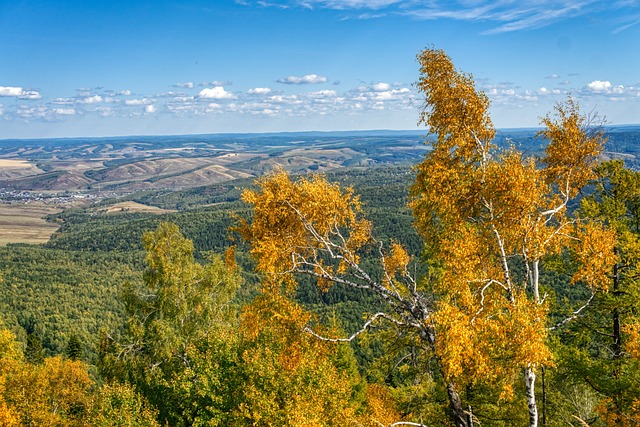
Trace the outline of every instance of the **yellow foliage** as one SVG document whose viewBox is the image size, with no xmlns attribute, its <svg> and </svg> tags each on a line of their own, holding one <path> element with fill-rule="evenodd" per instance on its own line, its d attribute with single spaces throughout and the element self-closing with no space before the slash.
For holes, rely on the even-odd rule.
<svg viewBox="0 0 640 427">
<path fill-rule="evenodd" d="M 567 204 L 595 175 L 594 171 L 604 140 L 601 132 L 591 132 L 573 100 L 557 105 L 553 116 L 549 115 L 541 121 L 547 128 L 539 134 L 550 140 L 542 162 L 513 148 L 498 150 L 492 143 L 495 131 L 488 115 L 489 101 L 485 94 L 477 91 L 472 77 L 456 70 L 448 56 L 441 50 L 427 49 L 418 56 L 422 75 L 416 87 L 426 96 L 420 119 L 436 137 L 433 148 L 417 168 L 417 178 L 411 190 L 411 204 L 418 229 L 424 240 L 430 257 L 439 270 L 432 288 L 439 298 L 436 311 L 432 317 L 436 330 L 436 352 L 442 364 L 445 377 L 459 386 L 478 383 L 500 384 L 505 400 L 513 393 L 513 383 L 522 370 L 553 364 L 547 341 L 546 327 L 548 308 L 540 296 L 540 263 L 548 257 L 558 254 L 571 243 L 575 245 L 581 267 L 573 281 L 584 281 L 593 289 L 606 289 L 610 269 L 614 260 L 612 233 L 596 224 L 586 224 L 568 217 Z M 526 275 L 520 283 L 515 283 L 515 265 L 526 267 Z"/>
<path fill-rule="evenodd" d="M 317 175 L 292 181 L 284 171 L 278 171 L 259 181 L 259 191 L 245 190 L 241 196 L 244 201 L 253 205 L 254 217 L 251 224 L 244 223 L 240 230 L 246 239 L 252 242 L 251 252 L 258 261 L 257 270 L 267 273 L 277 273 L 289 271 L 307 261 L 319 261 L 326 252 L 326 248 L 323 243 L 338 238 L 343 244 L 343 250 L 340 255 L 345 258 L 340 268 L 345 269 L 348 262 L 358 263 L 357 250 L 370 241 L 371 223 L 361 218 L 361 204 L 358 197 L 354 195 L 352 189 L 342 190 L 339 185 L 330 183 L 324 177 Z"/>
<path fill-rule="evenodd" d="M 590 133 L 587 128 L 589 124 L 587 119 L 581 115 L 578 106 L 573 100 L 569 99 L 565 104 L 557 104 L 555 109 L 556 117 L 548 115 L 541 121 L 547 128 L 539 133 L 550 141 L 546 149 L 546 155 L 543 159 L 547 166 L 545 172 L 549 181 L 558 184 L 562 190 L 567 190 L 571 196 L 575 195 L 579 189 L 596 177 L 594 169 L 597 164 L 599 156 L 602 152 L 605 140 L 603 130 L 598 130 Z"/>
<path fill-rule="evenodd" d="M 633 358 L 640 360 L 640 322 L 636 322 L 624 324 L 621 329 L 623 333 L 627 335 L 625 342 L 625 349 L 628 354 Z"/>
<path fill-rule="evenodd" d="M 225 262 L 226 267 L 231 271 L 235 270 L 237 266 L 236 259 L 235 255 L 236 247 L 235 245 L 231 245 L 225 252 L 224 256 Z"/>
<path fill-rule="evenodd" d="M 579 230 L 577 234 L 578 242 L 575 248 L 576 257 L 580 265 L 580 269 L 575 273 L 572 279 L 574 283 L 581 281 L 585 282 L 592 290 L 598 290 L 607 291 L 611 281 L 610 275 L 614 264 L 619 260 L 614 251 L 615 246 L 618 242 L 615 230 L 603 226 L 602 224 L 592 222 L 584 224 Z"/>
<path fill-rule="evenodd" d="M 311 316 L 298 305 L 274 291 L 260 294 L 242 313 L 241 330 L 243 334 L 242 368 L 244 372 L 243 393 L 244 402 L 238 409 L 238 416 L 255 426 L 271 426 L 296 427 L 311 426 L 324 427 L 349 425 L 355 416 L 355 410 L 350 402 L 351 386 L 348 378 L 343 377 L 328 357 L 336 350 L 335 344 L 324 342 L 303 332 L 303 327 Z"/>
<path fill-rule="evenodd" d="M 362 425 L 369 427 L 379 427 L 380 425 L 387 426 L 401 419 L 401 416 L 395 407 L 395 403 L 385 387 L 377 384 L 368 384 L 367 389 L 367 409 L 365 414 L 361 418 Z"/>
<path fill-rule="evenodd" d="M 60 357 L 46 358 L 43 365 L 33 365 L 26 363 L 20 363 L 13 372 L 6 377 L 4 400 L 10 409 L 9 413 L 20 419 L 21 425 L 30 425 L 67 426 L 82 425 L 82 420 L 86 417 L 90 402 L 90 389 L 93 383 L 89 377 L 86 367 L 82 362 L 64 360 Z"/>
<path fill-rule="evenodd" d="M 632 402 L 627 412 L 621 413 L 616 409 L 614 404 L 610 398 L 607 398 L 602 400 L 596 409 L 605 426 L 610 427 L 635 427 L 640 425 L 640 400 L 637 399 Z"/>
</svg>

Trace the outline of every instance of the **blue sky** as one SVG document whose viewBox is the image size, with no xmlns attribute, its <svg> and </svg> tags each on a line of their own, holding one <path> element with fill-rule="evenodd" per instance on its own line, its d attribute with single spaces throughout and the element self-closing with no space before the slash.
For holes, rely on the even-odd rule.
<svg viewBox="0 0 640 427">
<path fill-rule="evenodd" d="M 415 129 L 421 98 L 412 85 L 418 78 L 417 52 L 429 46 L 445 49 L 459 69 L 474 74 L 478 87 L 486 92 L 492 101 L 492 116 L 497 127 L 534 127 L 553 104 L 571 94 L 586 112 L 596 111 L 612 124 L 640 124 L 640 0 L 494 0 L 248 0 L 42 1 L 0 0 L 0 138 L 54 137 L 242 132 L 380 129 Z"/>
</svg>

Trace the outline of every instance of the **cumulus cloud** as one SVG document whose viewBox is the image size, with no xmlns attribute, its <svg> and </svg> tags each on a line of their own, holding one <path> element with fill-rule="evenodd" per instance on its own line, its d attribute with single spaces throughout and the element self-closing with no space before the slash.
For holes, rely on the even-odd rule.
<svg viewBox="0 0 640 427">
<path fill-rule="evenodd" d="M 619 85 L 615 85 L 608 81 L 594 80 L 586 85 L 583 89 L 583 94 L 588 95 L 592 95 L 609 96 L 609 99 L 613 101 L 617 101 L 624 100 L 619 96 L 627 96 L 625 95 L 637 96 L 640 92 L 640 87 Z M 614 99 L 614 97 L 618 97 L 618 99 Z"/>
<path fill-rule="evenodd" d="M 309 91 L 300 91 L 296 87 L 283 88 L 276 90 L 266 87 L 253 87 L 233 93 L 218 85 L 200 88 L 193 94 L 177 91 L 160 94 L 137 94 L 132 97 L 130 91 L 118 91 L 102 88 L 84 89 L 71 97 L 49 99 L 31 106 L 26 102 L 19 103 L 13 102 L 0 108 L 2 120 L 47 121 L 55 122 L 82 115 L 97 117 L 143 117 L 167 115 L 190 117 L 213 115 L 247 115 L 287 117 L 311 117 L 349 115 L 378 111 L 398 112 L 404 110 L 416 110 L 423 100 L 415 89 L 401 82 L 390 82 L 374 81 L 357 87 L 347 88 L 326 85 L 332 89 L 308 87 Z M 616 85 L 608 81 L 595 80 L 579 88 L 564 87 L 560 78 L 550 75 L 545 86 L 536 88 L 524 88 L 513 82 L 492 83 L 489 79 L 477 79 L 476 84 L 490 97 L 492 104 L 520 108 L 526 105 L 535 106 L 562 100 L 570 90 L 577 99 L 605 99 L 609 102 L 626 101 L 640 102 L 640 87 Z M 302 77 L 291 76 L 285 79 L 291 86 L 325 82 L 332 83 L 323 77 L 313 73 Z M 2 96 L 15 97 L 29 95 L 23 88 L 0 87 Z"/>
<path fill-rule="evenodd" d="M 52 112 L 57 115 L 74 115 L 76 114 L 76 110 L 73 108 L 54 108 L 56 109 L 52 109 Z"/>
<path fill-rule="evenodd" d="M 378 92 L 387 91 L 390 89 L 390 85 L 387 83 L 379 82 L 381 83 L 374 84 L 372 87 L 373 90 Z"/>
<path fill-rule="evenodd" d="M 180 82 L 182 83 L 177 83 L 173 85 L 173 87 L 180 88 L 184 88 L 193 89 L 194 87 L 194 83 L 192 82 Z"/>
<path fill-rule="evenodd" d="M 78 101 L 74 98 L 55 98 L 52 102 L 52 104 L 59 105 L 71 105 L 76 103 L 74 102 Z"/>
<path fill-rule="evenodd" d="M 140 105 L 148 105 L 153 103 L 155 101 L 144 98 L 142 99 L 135 99 L 127 100 L 125 101 L 125 105 L 135 106 Z"/>
<path fill-rule="evenodd" d="M 33 90 L 26 90 L 21 87 L 0 86 L 0 96 L 5 97 L 15 97 L 19 99 L 30 100 L 34 100 L 42 98 L 41 94 L 37 91 Z"/>
<path fill-rule="evenodd" d="M 606 92 L 610 90 L 612 86 L 612 84 L 608 81 L 604 81 L 596 80 L 587 84 L 586 87 L 588 90 L 596 92 Z"/>
<path fill-rule="evenodd" d="M 315 74 L 309 74 L 301 77 L 297 76 L 289 76 L 285 78 L 279 79 L 277 81 L 278 83 L 285 84 L 293 85 L 298 84 L 315 84 L 326 83 L 328 79 L 323 76 Z"/>
<path fill-rule="evenodd" d="M 559 95 L 563 93 L 564 92 L 559 89 L 551 89 L 544 87 L 542 87 L 538 89 L 537 92 L 539 95 Z"/>
<path fill-rule="evenodd" d="M 267 95 L 271 93 L 273 91 L 269 88 L 263 87 L 259 87 L 255 88 L 249 89 L 247 93 L 251 94 L 260 95 Z"/>
<path fill-rule="evenodd" d="M 314 98 L 318 97 L 322 98 L 331 97 L 335 97 L 338 93 L 334 90 L 319 90 L 321 91 L 317 91 L 308 93 L 308 96 Z"/>
<path fill-rule="evenodd" d="M 215 87 L 202 89 L 199 93 L 199 97 L 203 98 L 218 99 L 234 99 L 237 97 L 232 93 L 227 91 L 221 86 L 217 86 Z"/>
<path fill-rule="evenodd" d="M 0 96 L 9 97 L 16 97 L 23 93 L 23 89 L 20 87 L 8 87 L 0 86 Z"/>
<path fill-rule="evenodd" d="M 78 99 L 77 103 L 86 104 L 93 104 L 102 102 L 103 100 L 102 96 L 98 95 L 92 95 L 94 96 L 89 96 L 84 98 Z"/>
</svg>

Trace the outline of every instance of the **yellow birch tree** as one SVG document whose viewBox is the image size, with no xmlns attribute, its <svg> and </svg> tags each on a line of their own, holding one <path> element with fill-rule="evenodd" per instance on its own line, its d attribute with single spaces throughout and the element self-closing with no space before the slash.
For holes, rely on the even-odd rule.
<svg viewBox="0 0 640 427">
<path fill-rule="evenodd" d="M 593 292 L 603 285 L 609 267 L 614 262 L 612 233 L 596 223 L 588 223 L 567 213 L 567 205 L 595 175 L 593 171 L 604 142 L 602 132 L 591 132 L 588 121 L 571 99 L 555 107 L 555 114 L 541 119 L 545 128 L 539 135 L 549 141 L 543 158 L 527 157 L 513 147 L 501 150 L 493 145 L 495 130 L 488 114 L 489 100 L 485 94 L 476 90 L 472 76 L 456 70 L 448 56 L 442 50 L 427 49 L 418 56 L 421 67 L 421 77 L 417 86 L 426 99 L 419 119 L 435 137 L 432 150 L 418 167 L 418 174 L 412 189 L 412 206 L 416 220 L 416 225 L 426 244 L 429 262 L 439 271 L 431 286 L 437 298 L 437 310 L 432 319 L 436 333 L 436 351 L 442 363 L 444 376 L 458 388 L 482 382 L 501 385 L 505 397 L 512 392 L 517 373 L 523 371 L 530 427 L 538 425 L 538 411 L 535 392 L 536 374 L 540 367 L 553 364 L 547 341 L 548 329 L 547 319 L 548 303 L 541 294 L 540 267 L 546 258 L 560 254 L 563 248 L 576 245 L 581 255 L 581 267 L 574 277 L 574 282 L 584 282 Z M 517 265 L 524 265 L 525 274 L 517 277 Z"/>
<path fill-rule="evenodd" d="M 556 106 L 555 114 L 544 117 L 541 135 L 549 141 L 543 159 L 526 156 L 513 147 L 500 150 L 492 143 L 496 133 L 488 114 L 489 99 L 476 89 L 472 76 L 457 71 L 448 56 L 442 50 L 426 49 L 418 55 L 421 77 L 416 86 L 426 97 L 419 119 L 435 138 L 431 150 L 418 168 L 411 201 L 418 231 L 422 234 L 432 275 L 428 281 L 418 281 L 412 271 L 411 258 L 399 243 L 387 248 L 373 237 L 371 223 L 362 216 L 360 200 L 351 189 L 344 190 L 318 176 L 293 180 L 282 171 L 260 180 L 258 190 L 246 190 L 242 198 L 253 206 L 253 220 L 242 228 L 261 271 L 295 286 L 294 274 L 313 276 L 321 288 L 337 284 L 367 291 L 381 299 L 381 309 L 364 321 L 361 329 L 345 339 L 322 336 L 306 325 L 305 331 L 325 341 L 350 341 L 377 323 L 385 322 L 403 334 L 412 334 L 427 351 L 432 351 L 444 379 L 451 420 L 458 427 L 470 427 L 477 417 L 460 395 L 467 387 L 482 386 L 497 390 L 501 400 L 513 399 L 517 383 L 523 381 L 530 427 L 538 426 L 538 408 L 535 391 L 536 375 L 540 367 L 554 364 L 548 344 L 548 300 L 541 290 L 540 275 L 541 263 L 572 245 L 581 263 L 573 279 L 595 292 L 604 286 L 606 275 L 613 262 L 613 234 L 596 222 L 588 222 L 568 214 L 567 206 L 591 178 L 603 145 L 602 133 L 590 131 L 589 123 L 572 100 Z M 364 268 L 360 257 L 366 252 L 377 260 L 375 268 Z M 525 274 L 516 274 L 519 266 L 524 266 Z"/>
</svg>

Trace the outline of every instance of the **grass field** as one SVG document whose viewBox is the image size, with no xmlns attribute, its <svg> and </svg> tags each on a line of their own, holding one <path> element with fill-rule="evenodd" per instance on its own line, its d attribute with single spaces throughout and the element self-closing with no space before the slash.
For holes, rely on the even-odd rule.
<svg viewBox="0 0 640 427">
<path fill-rule="evenodd" d="M 54 206 L 41 203 L 30 203 L 28 204 L 17 204 L 13 205 L 5 204 L 0 204 L 0 246 L 4 246 L 8 243 L 28 243 L 37 244 L 47 242 L 52 234 L 56 231 L 58 225 L 46 222 L 44 216 L 62 211 Z"/>
</svg>

